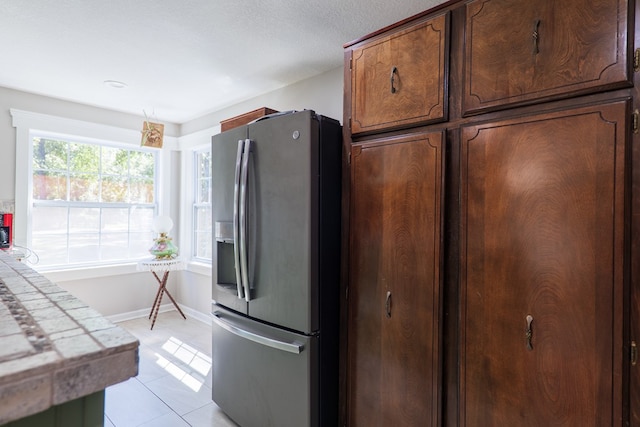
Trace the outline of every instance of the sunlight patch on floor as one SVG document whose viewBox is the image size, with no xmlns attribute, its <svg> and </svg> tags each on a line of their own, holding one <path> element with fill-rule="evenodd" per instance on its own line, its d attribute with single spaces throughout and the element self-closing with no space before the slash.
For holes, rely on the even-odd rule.
<svg viewBox="0 0 640 427">
<path fill-rule="evenodd" d="M 171 337 L 162 345 L 162 350 L 168 354 L 164 355 L 155 353 L 157 359 L 156 363 L 170 374 L 195 392 L 198 392 L 204 383 L 206 377 L 211 369 L 212 362 L 210 357 L 185 343 L 175 337 Z M 193 372 L 188 372 L 182 367 L 172 361 L 172 360 L 181 362 L 200 375 L 193 376 Z"/>
</svg>

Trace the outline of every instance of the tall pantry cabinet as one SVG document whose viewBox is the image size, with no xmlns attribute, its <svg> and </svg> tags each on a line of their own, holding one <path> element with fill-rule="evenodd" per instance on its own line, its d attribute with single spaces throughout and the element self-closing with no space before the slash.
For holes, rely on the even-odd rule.
<svg viewBox="0 0 640 427">
<path fill-rule="evenodd" d="M 441 225 L 444 149 L 444 132 L 409 132 L 391 136 L 384 133 L 347 147 L 350 160 L 350 248 L 348 330 L 348 387 L 349 425 L 375 426 L 435 424 L 439 422 L 439 328 L 441 280 Z M 351 61 L 353 103 L 351 130 L 380 132 L 396 126 L 444 120 L 446 103 L 446 75 L 448 15 L 440 15 L 413 24 L 409 27 L 355 47 Z"/>
<path fill-rule="evenodd" d="M 634 49 L 636 4 L 620 0 L 476 0 L 450 2 L 345 45 L 345 181 L 345 318 L 342 421 L 347 426 L 624 426 L 640 426 L 640 377 L 636 344 L 640 341 L 640 184 L 638 136 L 638 74 L 640 55 Z"/>
</svg>

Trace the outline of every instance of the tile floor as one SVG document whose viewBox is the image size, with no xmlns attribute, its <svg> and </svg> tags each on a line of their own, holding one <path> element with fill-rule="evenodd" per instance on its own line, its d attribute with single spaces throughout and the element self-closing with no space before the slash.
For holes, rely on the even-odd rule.
<svg viewBox="0 0 640 427">
<path fill-rule="evenodd" d="M 107 388 L 105 400 L 105 427 L 127 427 L 142 426 L 165 427 L 210 427 L 238 427 L 211 400 L 211 326 L 188 317 L 185 321 L 176 310 L 159 314 L 153 330 L 150 330 L 150 322 L 146 317 L 118 323 L 140 340 L 139 376 Z"/>
</svg>

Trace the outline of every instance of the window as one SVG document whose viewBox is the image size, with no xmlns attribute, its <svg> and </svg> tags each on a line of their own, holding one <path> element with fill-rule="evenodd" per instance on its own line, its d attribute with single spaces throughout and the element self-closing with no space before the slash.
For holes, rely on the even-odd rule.
<svg viewBox="0 0 640 427">
<path fill-rule="evenodd" d="M 38 254 L 40 265 L 44 267 L 105 264 L 130 260 L 148 256 L 148 249 L 153 239 L 151 224 L 157 208 L 156 197 L 156 152 L 135 147 L 98 142 L 79 141 L 73 138 L 32 133 L 31 192 L 31 249 Z"/>
<path fill-rule="evenodd" d="M 193 214 L 193 258 L 198 261 L 211 262 L 212 258 L 212 226 L 211 203 L 211 153 L 210 148 L 194 151 L 194 168 L 195 176 Z"/>
</svg>

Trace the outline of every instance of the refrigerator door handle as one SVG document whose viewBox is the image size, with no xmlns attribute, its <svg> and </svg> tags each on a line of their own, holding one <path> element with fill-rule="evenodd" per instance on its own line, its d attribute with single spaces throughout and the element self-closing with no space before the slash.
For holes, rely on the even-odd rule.
<svg viewBox="0 0 640 427">
<path fill-rule="evenodd" d="M 234 185 L 233 225 L 234 258 L 235 270 L 237 289 L 237 294 L 238 298 L 244 298 L 244 288 L 242 284 L 242 277 L 240 261 L 240 220 L 239 216 L 240 212 L 240 183 L 242 164 L 242 160 L 244 149 L 244 140 L 239 140 L 237 151 L 235 172 Z"/>
<path fill-rule="evenodd" d="M 251 298 L 250 291 L 248 260 L 248 236 L 247 232 L 248 216 L 248 206 L 247 202 L 248 192 L 249 162 L 251 154 L 251 140 L 247 138 L 244 142 L 244 149 L 240 182 L 239 222 L 240 248 L 240 269 L 242 277 L 242 285 L 244 288 L 244 296 L 246 301 L 249 302 Z"/>
<path fill-rule="evenodd" d="M 219 312 L 214 312 L 212 317 L 214 322 L 224 329 L 242 338 L 250 340 L 259 344 L 279 350 L 296 354 L 300 354 L 304 349 L 304 345 L 300 344 L 284 342 L 258 334 L 246 330 L 233 325 L 221 318 Z"/>
</svg>

